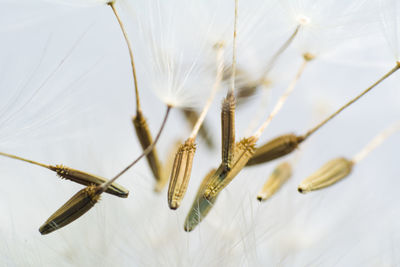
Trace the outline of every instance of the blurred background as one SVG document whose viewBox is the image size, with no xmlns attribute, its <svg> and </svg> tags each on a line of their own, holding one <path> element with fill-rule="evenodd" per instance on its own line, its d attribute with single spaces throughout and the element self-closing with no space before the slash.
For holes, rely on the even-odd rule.
<svg viewBox="0 0 400 267">
<path fill-rule="evenodd" d="M 211 212 L 192 233 L 183 231 L 183 224 L 202 178 L 220 163 L 220 105 L 229 85 L 223 84 L 206 119 L 215 148 L 211 149 L 199 138 L 189 187 L 181 207 L 175 211 L 168 209 L 166 190 L 158 194 L 153 191 L 155 181 L 146 162 L 142 160 L 117 181 L 131 191 L 128 199 L 118 199 L 105 194 L 92 210 L 75 222 L 49 235 L 41 236 L 38 230 L 45 220 L 83 186 L 59 179 L 54 173 L 40 167 L 2 157 L 0 161 L 0 213 L 0 265 L 5 266 L 361 266 L 400 266 L 398 190 L 400 185 L 397 150 L 400 146 L 400 135 L 396 133 L 355 167 L 349 177 L 331 187 L 304 195 L 297 193 L 297 185 L 329 160 L 340 156 L 351 158 L 382 130 L 400 119 L 400 73 L 396 73 L 317 132 L 293 154 L 270 163 L 244 169 L 222 193 Z M 131 122 L 136 107 L 128 50 L 111 8 L 101 1 L 8 1 L 0 0 L 0 151 L 14 154 L 48 164 L 59 164 L 111 178 L 142 152 Z M 239 0 L 238 37 L 238 68 L 246 73 L 245 79 L 255 80 L 263 73 L 268 60 L 295 29 L 299 16 L 310 17 L 310 25 L 303 28 L 268 76 L 270 86 L 261 88 L 236 110 L 236 139 L 247 136 L 269 113 L 300 67 L 303 53 L 309 52 L 315 55 L 282 110 L 261 137 L 260 144 L 283 133 L 304 133 L 394 67 L 398 50 L 397 32 L 399 4 L 394 1 L 288 1 Z M 187 106 L 200 110 L 215 79 L 215 58 L 212 47 L 218 40 L 226 43 L 225 65 L 231 65 L 234 1 L 157 0 L 141 1 L 126 0 L 115 3 L 132 41 L 135 56 L 142 107 L 154 136 L 165 113 L 165 95 L 175 95 Z M 157 147 L 162 161 L 166 163 L 172 145 L 178 140 L 186 140 L 191 130 L 178 108 L 173 110 Z M 293 163 L 294 176 L 270 199 L 260 204 L 255 197 L 276 165 L 286 159 Z M 176 68 L 162 69 L 165 58 L 175 63 Z M 193 69 L 183 79 L 177 73 Z"/>
</svg>

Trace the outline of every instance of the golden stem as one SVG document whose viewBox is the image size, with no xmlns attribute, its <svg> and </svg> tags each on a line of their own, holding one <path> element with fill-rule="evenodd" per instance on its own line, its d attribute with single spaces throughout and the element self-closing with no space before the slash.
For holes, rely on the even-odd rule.
<svg viewBox="0 0 400 267">
<path fill-rule="evenodd" d="M 11 158 L 26 162 L 40 166 L 45 168 L 50 169 L 50 165 L 48 165 L 31 160 L 17 156 L 10 154 L 2 152 L 0 152 L 0 155 Z"/>
<path fill-rule="evenodd" d="M 222 80 L 224 67 L 223 63 L 223 59 L 224 51 L 223 44 L 219 44 L 217 50 L 217 72 L 216 79 L 209 97 L 190 135 L 190 139 L 195 139 L 211 105 L 215 96 L 215 95 L 219 88 Z"/>
<path fill-rule="evenodd" d="M 233 93 L 233 92 L 235 88 L 235 83 L 236 69 L 236 65 L 237 41 L 237 26 L 238 8 L 238 0 L 235 0 L 235 7 L 234 24 L 233 41 L 233 45 L 232 64 L 231 83 L 231 88 L 230 86 L 229 92 Z"/>
<path fill-rule="evenodd" d="M 332 119 L 342 111 L 346 108 L 348 107 L 359 99 L 379 84 L 394 73 L 400 68 L 400 62 L 397 62 L 395 67 L 383 76 L 377 81 L 357 96 L 351 100 L 323 121 L 310 130 L 303 136 L 305 141 L 310 135 L 311 135 L 318 130 L 329 121 Z"/>
<path fill-rule="evenodd" d="M 257 139 L 260 137 L 263 132 L 268 126 L 274 117 L 276 116 L 283 106 L 283 105 L 289 96 L 293 91 L 298 81 L 302 75 L 309 61 L 307 57 L 305 55 L 304 57 L 304 61 L 300 67 L 294 79 L 293 79 L 284 93 L 280 98 L 276 104 L 273 110 L 265 121 L 254 134 L 253 136 Z"/>
<path fill-rule="evenodd" d="M 116 10 L 114 1 L 108 3 L 108 4 L 112 9 L 119 24 L 128 47 L 130 58 L 131 63 L 135 89 L 136 101 L 136 109 L 138 113 L 141 109 L 139 96 L 137 78 L 135 65 L 134 61 L 133 50 L 125 28 L 117 10 Z"/>
<path fill-rule="evenodd" d="M 301 25 L 298 25 L 295 30 L 291 35 L 283 44 L 278 50 L 272 57 L 268 63 L 265 71 L 261 77 L 258 83 L 261 84 L 266 78 L 271 70 L 274 66 L 277 60 L 281 55 L 289 46 L 297 35 L 301 27 Z"/>
</svg>

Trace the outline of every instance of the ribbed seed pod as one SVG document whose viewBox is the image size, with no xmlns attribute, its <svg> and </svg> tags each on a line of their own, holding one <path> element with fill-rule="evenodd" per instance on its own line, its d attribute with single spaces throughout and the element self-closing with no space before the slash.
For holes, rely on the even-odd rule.
<svg viewBox="0 0 400 267">
<path fill-rule="evenodd" d="M 65 226 L 74 221 L 84 214 L 94 206 L 98 201 L 100 197 L 101 192 L 97 186 L 92 185 L 85 188 L 81 190 L 77 193 L 52 215 L 50 217 L 40 228 L 39 230 L 42 235 L 48 234 Z"/>
<path fill-rule="evenodd" d="M 86 186 L 95 185 L 100 185 L 107 181 L 107 179 L 88 173 L 70 168 L 62 165 L 57 165 L 55 166 L 49 166 L 50 169 L 56 172 L 58 176 L 62 178 L 67 179 Z M 112 183 L 105 192 L 123 198 L 127 198 L 129 194 L 129 191 L 120 185 L 116 183 Z"/>
<path fill-rule="evenodd" d="M 261 147 L 257 148 L 252 158 L 248 161 L 247 166 L 251 166 L 253 165 L 265 163 L 281 157 L 286 155 L 290 153 L 295 150 L 298 146 L 304 139 L 302 136 L 297 136 L 293 134 L 285 134 L 287 135 L 282 135 L 268 142 Z"/>
<path fill-rule="evenodd" d="M 234 155 L 235 145 L 235 102 L 236 102 L 234 94 L 231 91 L 224 100 L 222 106 L 221 118 L 222 138 L 222 166 L 228 171 L 231 167 Z"/>
<path fill-rule="evenodd" d="M 258 193 L 257 198 L 260 201 L 265 201 L 278 191 L 283 184 L 292 176 L 292 170 L 291 165 L 287 162 L 283 162 L 276 167 L 265 184 L 264 185 L 261 191 Z"/>
<path fill-rule="evenodd" d="M 144 150 L 153 143 L 153 139 L 146 120 L 143 115 L 141 111 L 138 111 L 136 116 L 134 117 L 132 121 L 134 125 L 136 133 L 143 150 Z M 158 156 L 157 152 L 156 147 L 154 147 L 151 152 L 147 154 L 146 158 L 149 165 L 154 176 L 157 181 L 161 179 L 160 168 L 161 165 Z"/>
<path fill-rule="evenodd" d="M 210 129 L 207 125 L 206 121 L 204 121 L 200 127 L 199 132 L 200 137 L 204 140 L 206 144 L 210 149 L 214 148 L 215 145 L 211 134 L 209 129 Z M 190 126 L 192 128 L 195 126 L 197 121 L 199 117 L 199 113 L 194 110 L 190 109 L 181 109 L 181 110 Z"/>
<path fill-rule="evenodd" d="M 347 176 L 351 173 L 353 165 L 352 161 L 345 158 L 337 158 L 328 162 L 324 165 L 316 172 L 301 182 L 301 183 L 298 187 L 298 191 L 301 193 L 305 193 L 327 187 L 339 181 Z"/>
<path fill-rule="evenodd" d="M 217 198 L 217 197 L 212 198 L 209 200 L 204 197 L 204 192 L 213 174 L 215 173 L 216 169 L 213 169 L 206 175 L 201 184 L 197 192 L 195 199 L 189 212 L 186 218 L 184 225 L 184 231 L 188 232 L 192 231 L 202 220 L 206 216 L 213 206 Z"/>
<path fill-rule="evenodd" d="M 157 181 L 156 185 L 154 189 L 155 192 L 161 192 L 169 180 L 172 168 L 174 163 L 175 155 L 181 145 L 182 141 L 180 140 L 175 142 L 174 142 L 169 150 L 167 158 L 161 170 L 161 180 Z"/>
<path fill-rule="evenodd" d="M 252 137 L 248 138 L 243 138 L 240 142 L 236 143 L 234 157 L 231 169 L 228 171 L 226 171 L 222 163 L 217 170 L 212 176 L 209 183 L 206 188 L 204 193 L 204 197 L 209 200 L 211 200 L 217 196 L 235 177 L 244 167 L 252 156 L 254 154 L 255 148 L 256 139 Z"/>
<path fill-rule="evenodd" d="M 174 210 L 178 208 L 186 192 L 191 173 L 192 165 L 193 160 L 196 149 L 195 140 L 189 137 L 184 144 L 180 146 L 175 156 L 173 167 L 171 173 L 169 186 L 168 191 L 168 203 L 170 208 Z"/>
</svg>

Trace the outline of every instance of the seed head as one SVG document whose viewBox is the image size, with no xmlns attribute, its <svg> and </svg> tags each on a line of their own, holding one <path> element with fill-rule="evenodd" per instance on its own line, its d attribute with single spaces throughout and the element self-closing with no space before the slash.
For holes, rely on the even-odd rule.
<svg viewBox="0 0 400 267">
<path fill-rule="evenodd" d="M 288 162 L 284 162 L 280 164 L 274 169 L 274 170 L 258 195 L 257 198 L 260 201 L 265 201 L 278 191 L 283 184 L 292 176 L 292 170 L 291 166 Z"/>
<path fill-rule="evenodd" d="M 42 235 L 48 234 L 65 226 L 74 221 L 84 214 L 89 210 L 97 203 L 100 198 L 101 191 L 99 191 L 99 187 L 92 185 L 81 190 L 77 193 L 52 215 L 50 217 L 40 228 L 39 230 Z"/>
<path fill-rule="evenodd" d="M 328 162 L 324 165 L 316 172 L 301 182 L 301 183 L 298 187 L 298 191 L 301 193 L 308 193 L 308 192 L 324 188 L 329 186 L 339 181 L 347 176 L 352 172 L 353 162 L 344 158 L 338 158 L 332 160 Z"/>
<path fill-rule="evenodd" d="M 257 148 L 252 158 L 248 161 L 247 166 L 251 166 L 253 165 L 265 163 L 284 156 L 294 151 L 303 140 L 304 140 L 302 136 L 297 136 L 294 134 L 285 134 L 287 135 L 282 135 L 268 142 L 261 147 Z"/>
<path fill-rule="evenodd" d="M 243 138 L 240 142 L 236 143 L 235 147 L 234 158 L 232 162 L 232 166 L 230 170 L 226 170 L 222 162 L 217 170 L 211 177 L 206 189 L 205 188 L 204 196 L 206 199 L 211 200 L 217 196 L 236 176 L 244 167 L 252 156 L 254 154 L 255 148 L 256 139 L 252 137 L 248 138 Z"/>
<path fill-rule="evenodd" d="M 193 139 L 189 137 L 184 144 L 180 146 L 175 156 L 173 167 L 171 173 L 170 181 L 168 191 L 168 203 L 170 208 L 174 210 L 178 208 L 186 192 L 191 173 L 193 159 L 196 150 L 196 146 Z"/>
<path fill-rule="evenodd" d="M 212 169 L 205 177 L 202 182 L 198 190 L 195 198 L 191 208 L 186 218 L 184 225 L 184 231 L 188 232 L 192 231 L 202 220 L 206 216 L 213 206 L 217 198 L 218 197 L 211 198 L 210 200 L 206 199 L 203 195 L 205 190 L 213 175 L 216 171 L 216 169 Z"/>
<path fill-rule="evenodd" d="M 146 120 L 141 111 L 138 111 L 136 116 L 132 120 L 135 128 L 136 134 L 138 138 L 143 150 L 144 150 L 148 147 L 153 143 L 153 139 Z M 152 151 L 147 154 L 146 158 L 155 179 L 158 181 L 161 179 L 160 168 L 161 165 L 158 156 L 155 146 Z"/>
<path fill-rule="evenodd" d="M 56 172 L 58 176 L 86 186 L 95 185 L 100 185 L 107 181 L 107 179 L 88 173 L 74 169 L 61 165 L 57 165 L 55 166 L 49 166 L 50 169 Z M 109 188 L 104 192 L 123 198 L 127 198 L 130 192 L 122 186 L 116 183 L 112 183 Z"/>
</svg>

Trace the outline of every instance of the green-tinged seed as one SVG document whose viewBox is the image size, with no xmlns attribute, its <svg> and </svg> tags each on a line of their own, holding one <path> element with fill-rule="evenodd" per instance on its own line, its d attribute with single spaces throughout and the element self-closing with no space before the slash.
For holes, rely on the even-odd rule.
<svg viewBox="0 0 400 267">
<path fill-rule="evenodd" d="M 181 140 L 180 140 L 173 143 L 168 153 L 168 155 L 167 159 L 163 165 L 162 169 L 161 170 L 161 180 L 157 181 L 156 185 L 154 189 L 155 192 L 161 192 L 169 180 L 172 168 L 174 163 L 175 155 L 179 148 L 182 142 Z"/>
<path fill-rule="evenodd" d="M 254 154 L 255 148 L 256 139 L 252 137 L 248 138 L 243 139 L 235 145 L 235 151 L 231 169 L 228 171 L 226 171 L 222 163 L 210 179 L 210 181 L 205 190 L 204 195 L 205 199 L 211 200 L 217 196 L 235 177 L 244 167 L 248 161 L 252 156 Z"/>
<path fill-rule="evenodd" d="M 153 139 L 146 120 L 143 115 L 141 111 L 138 111 L 136 116 L 132 120 L 135 128 L 136 134 L 138 138 L 143 150 L 144 150 L 148 147 L 153 143 Z M 160 166 L 161 166 L 156 149 L 155 147 L 154 147 L 151 152 L 147 154 L 146 158 L 149 165 L 154 176 L 157 181 L 161 179 L 161 175 Z"/>
<path fill-rule="evenodd" d="M 101 191 L 99 191 L 99 187 L 93 185 L 85 188 L 81 190 L 77 193 L 52 215 L 50 217 L 40 228 L 39 230 L 42 235 L 48 234 L 65 226 L 74 221 L 84 214 L 94 206 L 98 201 L 100 197 Z"/>
<path fill-rule="evenodd" d="M 74 169 L 61 165 L 57 165 L 55 166 L 49 166 L 50 169 L 56 172 L 58 176 L 86 186 L 93 185 L 100 185 L 108 181 L 107 179 L 85 172 Z M 105 192 L 123 198 L 127 198 L 130 192 L 122 186 L 116 183 L 112 183 Z"/>
<path fill-rule="evenodd" d="M 168 203 L 170 208 L 174 210 L 178 208 L 186 192 L 191 173 L 192 165 L 193 160 L 196 148 L 195 140 L 189 137 L 179 148 L 175 156 L 173 167 L 171 173 L 169 186 L 168 191 Z"/>
<path fill-rule="evenodd" d="M 206 144 L 210 149 L 214 148 L 215 145 L 213 140 L 212 135 L 209 129 L 210 129 L 207 125 L 206 121 L 204 121 L 200 127 L 199 132 L 200 137 L 204 140 Z M 196 125 L 199 115 L 195 110 L 189 109 L 181 109 L 181 110 L 190 126 L 192 128 Z"/>
<path fill-rule="evenodd" d="M 234 155 L 235 145 L 235 102 L 236 102 L 234 94 L 231 91 L 224 100 L 222 106 L 221 118 L 222 138 L 222 166 L 228 171 L 231 167 Z"/>
<path fill-rule="evenodd" d="M 261 147 L 257 148 L 252 158 L 248 161 L 247 166 L 251 166 L 253 165 L 265 163 L 281 157 L 293 152 L 304 139 L 302 136 L 297 136 L 293 134 L 285 134 L 287 135 L 282 135 L 268 142 Z"/>
<path fill-rule="evenodd" d="M 216 169 L 213 169 L 206 175 L 201 184 L 197 192 L 195 199 L 189 212 L 186 218 L 184 225 L 184 231 L 188 232 L 192 231 L 202 220 L 206 216 L 213 206 L 217 198 L 217 196 L 209 200 L 203 196 L 205 190 L 213 174 L 215 173 Z"/>
<path fill-rule="evenodd" d="M 291 165 L 287 162 L 283 162 L 276 167 L 265 184 L 264 185 L 261 191 L 258 193 L 257 198 L 260 201 L 265 201 L 278 191 L 281 187 L 292 175 L 292 170 Z"/>
<path fill-rule="evenodd" d="M 352 161 L 345 158 L 337 158 L 328 162 L 324 165 L 316 172 L 301 182 L 301 183 L 298 187 L 298 191 L 301 193 L 305 193 L 327 187 L 339 181 L 347 176 L 351 173 L 353 165 Z"/>
</svg>

